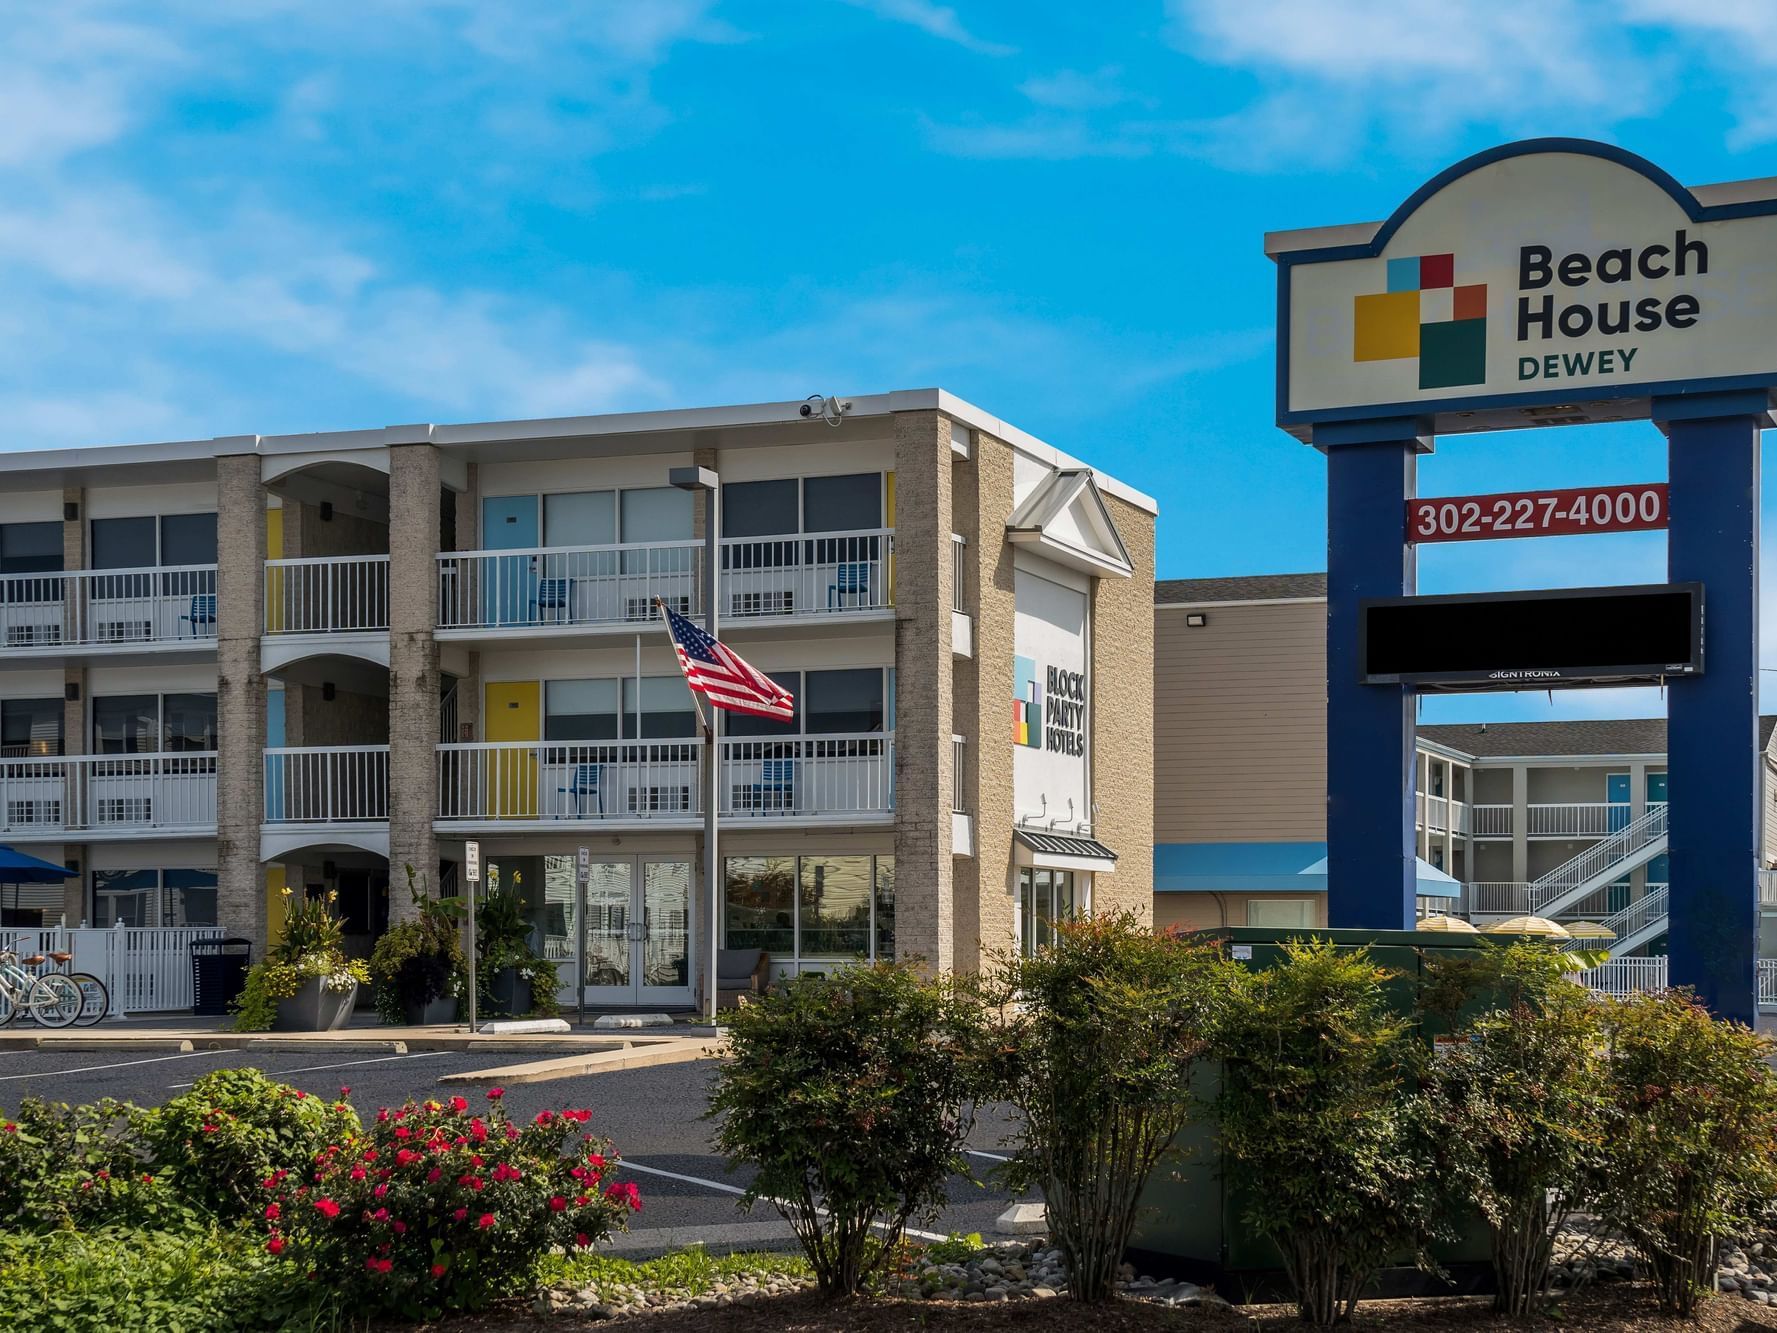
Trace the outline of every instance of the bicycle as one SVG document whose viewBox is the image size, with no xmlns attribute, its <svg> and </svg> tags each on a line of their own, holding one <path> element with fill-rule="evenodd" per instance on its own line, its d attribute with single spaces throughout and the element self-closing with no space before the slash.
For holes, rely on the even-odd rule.
<svg viewBox="0 0 1777 1333">
<path fill-rule="evenodd" d="M 9 1025 L 22 1012 L 28 1012 L 34 1021 L 48 1028 L 65 1028 L 81 1018 L 87 1005 L 85 992 L 72 976 L 64 973 L 50 973 L 39 976 L 25 970 L 51 960 L 66 965 L 73 955 L 65 953 L 34 954 L 21 958 L 14 949 L 0 950 L 0 1028 Z"/>
<path fill-rule="evenodd" d="M 62 974 L 68 976 L 80 988 L 82 995 L 82 1010 L 72 1025 L 83 1027 L 93 1026 L 109 1015 L 109 992 L 107 984 L 98 976 L 89 972 L 69 970 L 68 964 L 74 956 L 69 952 L 51 951 L 37 957 L 40 962 L 44 956 L 61 965 Z M 8 1019 L 0 1019 L 0 1027 L 4 1027 Z M 10 943 L 16 947 L 16 936 Z"/>
</svg>

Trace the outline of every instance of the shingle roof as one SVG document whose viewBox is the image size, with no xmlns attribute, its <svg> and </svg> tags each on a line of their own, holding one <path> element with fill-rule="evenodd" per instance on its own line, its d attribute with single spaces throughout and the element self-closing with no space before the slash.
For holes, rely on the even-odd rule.
<svg viewBox="0 0 1777 1333">
<path fill-rule="evenodd" d="M 1665 754 L 1667 747 L 1667 722 L 1661 718 L 1568 721 L 1475 723 L 1422 725 L 1417 728 L 1419 737 L 1479 757 L 1554 755 L 1563 756 L 1596 756 L 1622 754 Z M 1777 716 L 1763 714 L 1759 720 L 1759 744 L 1761 752 L 1769 747 Z"/>
<path fill-rule="evenodd" d="M 1311 598 L 1324 598 L 1327 594 L 1327 577 L 1324 572 L 1235 576 L 1214 578 L 1157 580 L 1155 584 L 1155 601 L 1157 605 L 1199 604 L 1224 602 Z"/>
</svg>

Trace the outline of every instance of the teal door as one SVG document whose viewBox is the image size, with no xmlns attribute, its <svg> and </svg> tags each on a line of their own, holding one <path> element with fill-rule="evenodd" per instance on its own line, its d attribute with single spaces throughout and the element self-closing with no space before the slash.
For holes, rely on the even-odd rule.
<svg viewBox="0 0 1777 1333">
<path fill-rule="evenodd" d="M 531 554 L 493 559 L 482 584 L 483 624 L 508 625 L 531 623 L 535 618 L 536 560 Z M 483 502 L 482 547 L 491 550 L 535 550 L 540 542 L 537 496 L 533 495 L 487 497 Z"/>
<path fill-rule="evenodd" d="M 1608 830 L 1613 833 L 1627 826 L 1631 818 L 1631 791 L 1630 774 L 1607 774 Z"/>
<path fill-rule="evenodd" d="M 1664 772 L 1648 774 L 1646 780 L 1646 798 L 1649 803 L 1665 803 L 1668 799 L 1668 774 Z"/>
</svg>

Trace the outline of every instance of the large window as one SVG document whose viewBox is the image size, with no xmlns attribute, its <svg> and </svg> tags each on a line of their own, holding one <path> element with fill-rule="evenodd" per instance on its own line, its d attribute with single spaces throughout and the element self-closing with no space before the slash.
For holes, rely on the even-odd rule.
<svg viewBox="0 0 1777 1333">
<path fill-rule="evenodd" d="M 0 524 L 0 574 L 24 574 L 61 571 L 63 567 L 63 525 L 59 521 Z"/>
<path fill-rule="evenodd" d="M 1255 899 L 1248 900 L 1247 925 L 1277 929 L 1312 928 L 1314 924 L 1314 902 L 1309 899 Z"/>
<path fill-rule="evenodd" d="M 216 695 L 212 694 L 184 693 L 161 695 L 94 696 L 92 704 L 93 750 L 99 754 L 119 754 L 212 752 L 217 749 Z"/>
<path fill-rule="evenodd" d="M 617 739 L 619 723 L 619 682 L 614 679 L 554 680 L 546 682 L 544 688 L 544 739 L 554 741 L 595 741 Z"/>
<path fill-rule="evenodd" d="M 804 675 L 806 698 L 803 710 L 809 734 L 830 733 L 882 732 L 885 721 L 885 698 L 884 671 L 879 668 L 807 671 Z"/>
<path fill-rule="evenodd" d="M 1079 899 L 1075 873 L 1071 871 L 1029 867 L 1019 869 L 1020 943 L 1026 957 L 1054 943 L 1056 925 L 1076 918 L 1086 906 Z"/>
<path fill-rule="evenodd" d="M 624 718 L 625 738 L 668 739 L 691 737 L 698 734 L 697 709 L 681 675 L 659 677 L 627 678 L 623 681 Z"/>
<path fill-rule="evenodd" d="M 61 756 L 64 752 L 64 705 L 62 699 L 48 698 L 44 699 L 16 699 L 0 702 L 0 754 L 10 757 Z"/>
<path fill-rule="evenodd" d="M 166 869 L 94 871 L 93 878 L 93 921 L 98 926 L 201 926 L 218 924 L 216 872 L 210 870 Z"/>
<path fill-rule="evenodd" d="M 91 524 L 91 566 L 96 569 L 146 568 L 155 566 L 214 565 L 217 561 L 217 530 L 215 513 L 94 519 Z"/>
<path fill-rule="evenodd" d="M 775 959 L 859 957 L 889 959 L 894 954 L 894 857 L 863 855 L 728 858 L 725 865 L 724 938 L 727 949 L 762 948 Z"/>
<path fill-rule="evenodd" d="M 543 499 L 543 544 L 550 547 L 611 545 L 617 542 L 616 493 L 609 490 L 546 495 Z"/>
</svg>

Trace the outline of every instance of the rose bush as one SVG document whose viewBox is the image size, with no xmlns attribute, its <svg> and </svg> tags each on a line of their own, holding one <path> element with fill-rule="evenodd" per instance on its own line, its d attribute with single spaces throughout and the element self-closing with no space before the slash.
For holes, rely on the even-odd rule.
<svg viewBox="0 0 1777 1333">
<path fill-rule="evenodd" d="M 15 1118 L 0 1114 L 0 1232 L 35 1233 L 73 1227 L 182 1225 L 186 1218 L 183 1203 L 133 1132 L 145 1114 L 135 1107 L 109 1099 L 77 1107 L 25 1097 Z"/>
<path fill-rule="evenodd" d="M 342 1136 L 317 1154 L 310 1171 L 275 1171 L 261 1182 L 267 1252 L 292 1262 L 344 1296 L 348 1308 L 430 1319 L 448 1310 L 479 1309 L 533 1279 L 540 1260 L 554 1248 L 588 1248 L 623 1227 L 642 1203 L 634 1183 L 613 1179 L 617 1156 L 609 1143 L 584 1131 L 591 1114 L 584 1110 L 544 1111 L 522 1127 L 506 1117 L 496 1088 L 484 1109 L 473 1109 L 462 1096 L 381 1110 L 364 1132 Z"/>
</svg>

